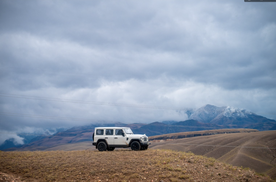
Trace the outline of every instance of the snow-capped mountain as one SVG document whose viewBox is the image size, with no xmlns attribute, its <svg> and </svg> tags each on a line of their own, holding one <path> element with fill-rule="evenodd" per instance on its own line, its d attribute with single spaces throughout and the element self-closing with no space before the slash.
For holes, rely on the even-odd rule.
<svg viewBox="0 0 276 182">
<path fill-rule="evenodd" d="M 248 116 L 255 114 L 244 109 L 239 109 L 228 106 L 227 106 L 223 112 L 223 114 L 222 112 L 223 116 L 227 117 L 240 118 L 248 118 Z"/>
<path fill-rule="evenodd" d="M 218 107 L 211 105 L 207 105 L 202 107 L 196 110 L 190 115 L 189 119 L 193 119 L 203 123 L 209 123 L 231 127 L 252 128 L 261 130 L 265 130 L 270 128 L 271 127 L 276 124 L 276 121 L 258 115 L 244 109 L 240 109 L 227 106 L 222 107 Z"/>
<path fill-rule="evenodd" d="M 203 123 L 209 123 L 215 118 L 219 115 L 223 113 L 225 111 L 226 107 L 218 107 L 211 105 L 207 104 L 209 105 L 207 105 L 196 110 L 190 115 L 189 119 L 193 119 Z"/>
</svg>

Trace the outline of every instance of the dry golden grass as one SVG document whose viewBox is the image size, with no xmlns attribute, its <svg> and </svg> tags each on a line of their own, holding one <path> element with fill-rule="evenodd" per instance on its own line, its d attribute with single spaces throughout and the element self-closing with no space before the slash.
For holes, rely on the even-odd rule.
<svg viewBox="0 0 276 182">
<path fill-rule="evenodd" d="M 214 159 L 195 155 L 191 153 L 178 152 L 169 150 L 156 150 L 150 149 L 146 151 L 117 150 L 110 152 L 101 152 L 89 150 L 75 151 L 36 151 L 32 152 L 28 151 L 20 152 L 0 152 L 0 170 L 1 174 L 16 176 L 18 181 L 106 181 L 182 181 L 266 181 L 270 181 L 270 178 L 265 176 L 259 176 L 251 170 L 244 169 L 219 162 Z"/>
<path fill-rule="evenodd" d="M 92 145 L 92 141 L 86 141 L 84 142 L 72 143 L 61 145 L 56 146 L 47 148 L 47 149 L 44 150 L 46 151 L 61 150 L 65 151 L 82 150 L 92 150 L 90 149 L 96 150 L 96 148 Z"/>
</svg>

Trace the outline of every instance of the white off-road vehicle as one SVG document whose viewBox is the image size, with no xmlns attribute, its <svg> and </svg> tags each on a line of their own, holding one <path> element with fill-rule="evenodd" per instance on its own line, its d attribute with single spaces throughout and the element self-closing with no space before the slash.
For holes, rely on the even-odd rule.
<svg viewBox="0 0 276 182">
<path fill-rule="evenodd" d="M 150 144 L 148 137 L 144 134 L 145 135 L 137 134 L 133 134 L 132 130 L 128 127 L 96 127 L 92 137 L 93 138 L 93 142 L 92 144 L 100 151 L 104 151 L 109 150 L 107 151 L 112 151 L 116 148 L 124 148 L 131 147 L 132 150 L 146 150 Z"/>
</svg>

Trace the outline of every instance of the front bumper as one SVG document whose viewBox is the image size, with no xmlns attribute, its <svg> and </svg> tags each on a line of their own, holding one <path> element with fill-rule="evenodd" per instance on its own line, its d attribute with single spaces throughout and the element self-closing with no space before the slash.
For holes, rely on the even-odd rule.
<svg viewBox="0 0 276 182">
<path fill-rule="evenodd" d="M 148 146 L 152 144 L 149 142 L 140 142 L 141 146 Z"/>
</svg>

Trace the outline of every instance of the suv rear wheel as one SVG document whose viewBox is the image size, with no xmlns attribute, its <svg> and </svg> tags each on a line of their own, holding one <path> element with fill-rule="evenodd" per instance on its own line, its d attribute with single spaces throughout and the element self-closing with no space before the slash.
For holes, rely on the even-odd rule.
<svg viewBox="0 0 276 182">
<path fill-rule="evenodd" d="M 106 151 L 107 147 L 106 143 L 102 141 L 98 143 L 97 147 L 99 151 Z"/>
<path fill-rule="evenodd" d="M 136 151 L 141 149 L 141 146 L 139 142 L 137 141 L 133 141 L 131 144 L 131 148 L 132 150 L 136 150 Z"/>
</svg>

